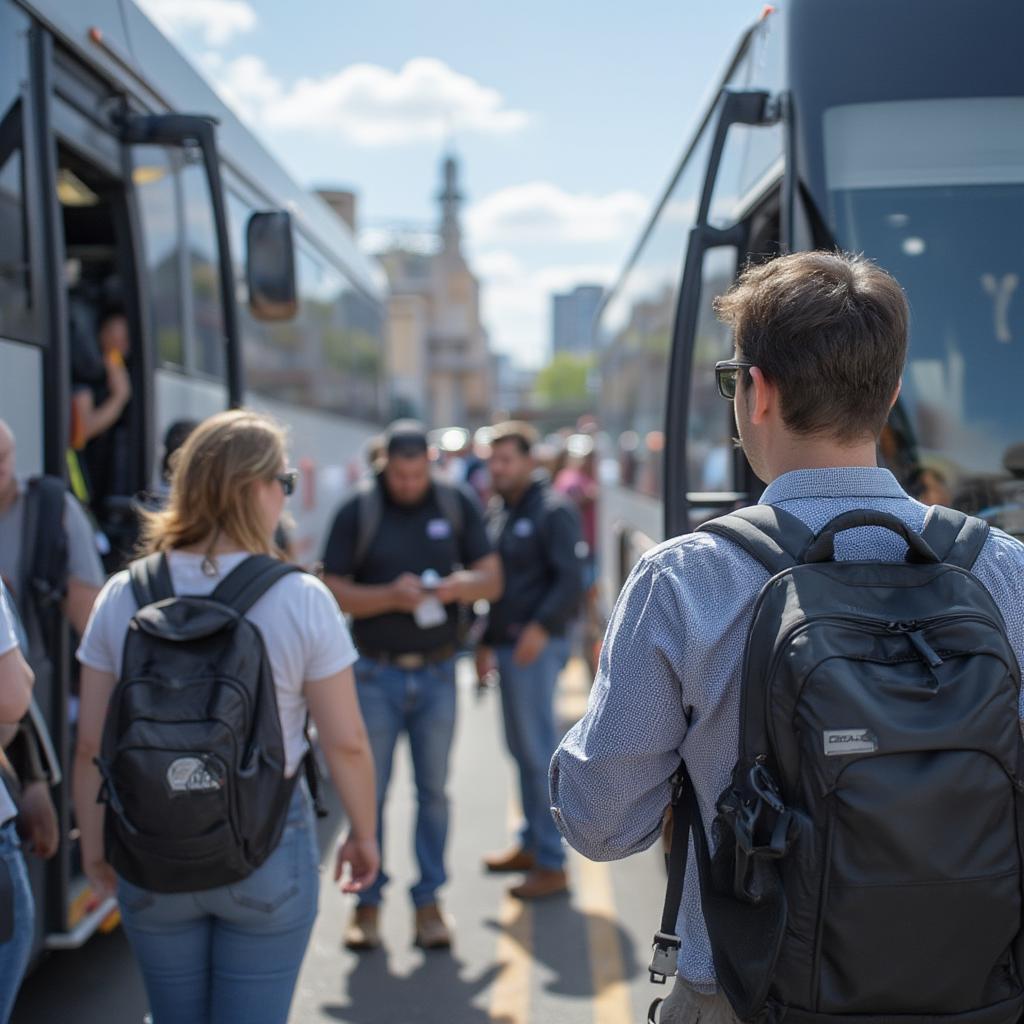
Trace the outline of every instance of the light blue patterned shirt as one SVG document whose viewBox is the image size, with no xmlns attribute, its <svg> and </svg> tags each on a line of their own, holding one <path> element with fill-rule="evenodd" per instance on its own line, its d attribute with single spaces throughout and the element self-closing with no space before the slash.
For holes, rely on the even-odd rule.
<svg viewBox="0 0 1024 1024">
<path fill-rule="evenodd" d="M 755 599 L 770 574 L 733 543 L 704 532 L 669 540 L 647 553 L 635 568 L 619 596 L 610 621 L 586 716 L 569 731 L 551 762 L 551 792 L 554 818 L 569 844 L 593 861 L 619 859 L 650 847 L 659 836 L 663 813 L 670 799 L 670 778 L 683 757 L 693 781 L 706 830 L 713 819 L 715 802 L 727 784 L 738 753 L 741 664 Z M 892 513 L 920 532 L 928 508 L 908 496 L 889 471 L 873 467 L 794 471 L 781 476 L 768 487 L 760 501 L 784 508 L 817 532 L 836 514 L 867 507 Z M 973 569 L 1001 609 L 1018 662 L 1024 666 L 1024 545 L 994 529 Z M 698 991 L 712 993 L 717 986 L 691 849 L 677 931 L 682 940 L 678 963 L 679 974 Z M 869 526 L 845 532 L 836 541 L 837 558 L 903 559 L 906 543 L 889 531 Z M 652 919 L 652 935 L 660 922 Z"/>
</svg>

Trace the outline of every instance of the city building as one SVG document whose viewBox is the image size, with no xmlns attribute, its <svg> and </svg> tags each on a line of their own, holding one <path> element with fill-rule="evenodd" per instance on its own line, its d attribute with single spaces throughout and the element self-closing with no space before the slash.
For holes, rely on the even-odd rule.
<svg viewBox="0 0 1024 1024">
<path fill-rule="evenodd" d="M 451 154 L 443 160 L 443 183 L 438 198 L 441 216 L 436 244 L 428 251 L 397 241 L 378 256 L 390 281 L 388 340 L 388 371 L 392 416 L 417 416 L 433 427 L 459 425 L 472 428 L 490 422 L 493 406 L 493 375 L 487 334 L 480 320 L 479 285 L 463 254 L 459 215 L 463 197 L 458 187 L 458 162 Z"/>
<path fill-rule="evenodd" d="M 589 355 L 593 349 L 593 329 L 596 315 L 604 294 L 601 286 L 584 284 L 576 287 L 570 292 L 552 295 L 552 354 L 567 353 L 577 355 Z"/>
</svg>

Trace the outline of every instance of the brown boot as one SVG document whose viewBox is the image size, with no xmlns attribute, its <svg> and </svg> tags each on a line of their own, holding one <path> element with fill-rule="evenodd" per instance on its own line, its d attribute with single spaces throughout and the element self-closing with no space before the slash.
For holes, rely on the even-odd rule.
<svg viewBox="0 0 1024 1024">
<path fill-rule="evenodd" d="M 415 944 L 424 949 L 445 949 L 451 946 L 452 938 L 449 926 L 438 905 L 435 903 L 416 908 L 415 919 Z"/>
<path fill-rule="evenodd" d="M 535 865 L 535 857 L 533 853 L 520 847 L 487 855 L 483 859 L 483 863 L 487 871 L 494 873 L 519 872 L 531 871 Z"/>
<path fill-rule="evenodd" d="M 521 900 L 537 900 L 563 894 L 568 892 L 568 877 L 565 870 L 536 867 L 528 873 L 524 881 L 520 884 L 509 889 L 510 895 Z"/>
<path fill-rule="evenodd" d="M 375 905 L 357 905 L 344 935 L 344 944 L 348 949 L 356 951 L 366 951 L 376 949 L 381 945 L 378 922 L 379 916 L 379 908 Z"/>
</svg>

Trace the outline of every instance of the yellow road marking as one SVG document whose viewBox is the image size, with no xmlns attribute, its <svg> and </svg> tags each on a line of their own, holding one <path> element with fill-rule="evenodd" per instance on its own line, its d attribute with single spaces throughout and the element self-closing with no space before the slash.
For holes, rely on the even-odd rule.
<svg viewBox="0 0 1024 1024">
<path fill-rule="evenodd" d="M 576 904 L 585 915 L 593 994 L 592 1000 L 594 1024 L 623 1024 L 633 1019 L 629 987 L 626 980 L 622 948 L 616 921 L 616 914 L 610 870 L 607 864 L 590 861 L 576 854 L 579 882 Z"/>
<path fill-rule="evenodd" d="M 514 898 L 505 892 L 498 919 L 500 928 L 495 950 L 495 958 L 501 968 L 491 989 L 490 1018 L 499 1024 L 529 1024 L 530 995 L 532 962 L 532 912 L 529 904 Z M 510 790 L 508 809 L 509 832 L 514 834 L 519 825 L 521 814 L 514 788 Z"/>
</svg>

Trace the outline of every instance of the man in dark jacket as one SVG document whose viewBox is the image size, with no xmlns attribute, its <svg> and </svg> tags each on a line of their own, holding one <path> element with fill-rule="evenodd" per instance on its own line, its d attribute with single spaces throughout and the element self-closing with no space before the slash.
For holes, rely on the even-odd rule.
<svg viewBox="0 0 1024 1024">
<path fill-rule="evenodd" d="M 516 848 L 484 858 L 488 871 L 527 871 L 525 881 L 509 890 L 519 899 L 537 899 L 567 891 L 562 842 L 549 812 L 547 768 L 558 741 L 554 705 L 557 678 L 569 654 L 566 630 L 577 610 L 582 591 L 580 522 L 576 510 L 537 476 L 532 453 L 537 434 L 528 424 L 511 422 L 496 426 L 493 433 L 490 469 L 496 496 L 490 510 L 489 528 L 503 565 L 506 588 L 501 599 L 492 605 L 484 643 L 494 650 L 500 674 L 503 714 L 508 746 L 519 768 L 524 822 Z"/>
</svg>

